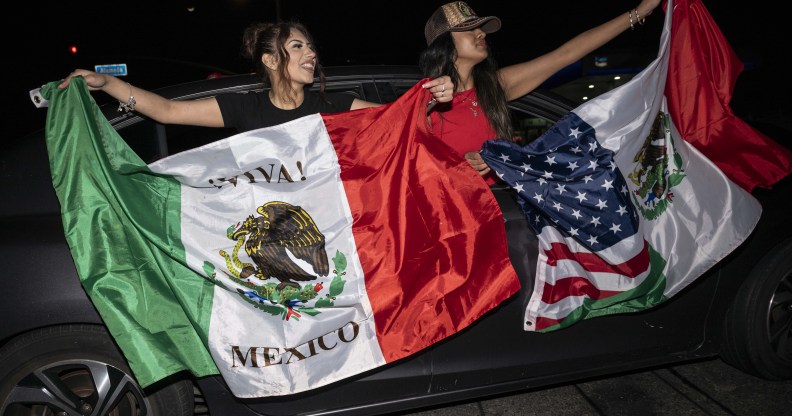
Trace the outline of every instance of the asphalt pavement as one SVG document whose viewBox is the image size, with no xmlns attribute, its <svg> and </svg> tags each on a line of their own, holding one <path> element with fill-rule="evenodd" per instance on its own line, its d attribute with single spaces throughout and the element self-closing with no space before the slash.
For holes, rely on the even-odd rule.
<svg viewBox="0 0 792 416">
<path fill-rule="evenodd" d="M 705 415 L 722 416 L 792 416 L 792 381 L 777 382 L 764 380 L 744 373 L 729 366 L 718 358 L 700 361 L 584 382 L 537 390 L 533 390 L 477 401 L 399 414 L 399 416 L 598 416 L 639 416 L 652 415 L 701 416 Z"/>
</svg>

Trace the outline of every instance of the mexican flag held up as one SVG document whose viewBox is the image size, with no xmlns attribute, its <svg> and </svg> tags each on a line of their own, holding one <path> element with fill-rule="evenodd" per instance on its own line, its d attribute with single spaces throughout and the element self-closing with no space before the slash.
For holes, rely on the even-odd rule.
<svg viewBox="0 0 792 416">
<path fill-rule="evenodd" d="M 61 204 L 65 234 L 83 285 L 127 359 L 139 383 L 146 386 L 184 369 L 198 376 L 220 373 L 236 396 L 246 398 L 293 394 L 335 382 L 408 356 L 458 332 L 517 291 L 520 283 L 509 261 L 503 219 L 493 195 L 463 159 L 452 154 L 424 130 L 427 93 L 418 85 L 395 102 L 381 107 L 329 115 L 312 115 L 278 126 L 240 134 L 146 165 L 128 146 L 102 115 L 80 77 L 61 91 L 51 82 L 40 91 L 49 102 L 46 132 L 53 182 Z"/>
<path fill-rule="evenodd" d="M 665 96 L 672 33 L 680 45 L 691 31 L 672 27 L 680 13 L 687 15 L 687 0 L 680 0 L 675 8 L 669 1 L 657 59 L 626 84 L 584 103 L 565 116 L 543 135 L 524 147 L 503 140 L 486 142 L 481 154 L 494 171 L 517 192 L 521 206 L 536 230 L 540 249 L 533 292 L 525 312 L 524 330 L 548 332 L 564 328 L 586 319 L 610 314 L 640 311 L 656 306 L 674 296 L 740 245 L 752 232 L 761 214 L 761 206 L 753 196 L 730 179 L 711 161 L 688 142 L 680 132 Z M 726 130 L 721 137 L 706 137 L 728 149 L 750 138 Z M 701 97 L 690 97 L 689 107 L 720 108 L 720 103 L 711 103 Z M 753 152 L 772 151 L 773 146 L 751 145 Z M 757 178 L 749 173 L 742 178 Z"/>
</svg>

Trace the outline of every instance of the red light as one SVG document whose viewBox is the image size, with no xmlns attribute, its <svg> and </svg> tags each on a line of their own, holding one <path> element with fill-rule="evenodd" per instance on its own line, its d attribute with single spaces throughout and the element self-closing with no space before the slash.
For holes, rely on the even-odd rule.
<svg viewBox="0 0 792 416">
<path fill-rule="evenodd" d="M 72 45 L 69 49 L 72 54 L 76 54 L 78 50 L 76 46 L 74 45 Z"/>
</svg>

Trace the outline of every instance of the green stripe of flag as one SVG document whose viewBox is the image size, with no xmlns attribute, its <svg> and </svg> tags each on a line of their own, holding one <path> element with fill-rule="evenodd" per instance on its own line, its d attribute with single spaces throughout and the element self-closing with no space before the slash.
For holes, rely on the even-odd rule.
<svg viewBox="0 0 792 416">
<path fill-rule="evenodd" d="M 184 249 L 180 240 L 180 184 L 172 178 L 154 174 L 109 124 L 90 95 L 83 79 L 78 77 L 64 90 L 57 89 L 57 81 L 42 87 L 42 95 L 51 102 L 46 124 L 46 137 L 53 183 L 61 204 L 64 229 L 81 282 L 127 359 L 139 383 L 144 387 L 179 371 L 189 370 L 198 376 L 217 374 L 218 370 L 206 347 L 214 284 L 186 267 Z"/>
</svg>

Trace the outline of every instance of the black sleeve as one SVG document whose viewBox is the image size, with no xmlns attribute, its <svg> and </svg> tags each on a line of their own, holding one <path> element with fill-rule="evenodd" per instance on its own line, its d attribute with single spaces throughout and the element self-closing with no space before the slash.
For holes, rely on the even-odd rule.
<svg viewBox="0 0 792 416">
<path fill-rule="evenodd" d="M 352 103 L 356 97 L 354 95 L 345 93 L 326 93 L 325 96 L 326 100 L 330 103 L 330 110 L 322 110 L 322 112 L 339 112 L 346 111 L 350 110 Z"/>
<path fill-rule="evenodd" d="M 255 98 L 254 94 L 248 93 L 226 93 L 215 96 L 218 104 L 225 127 L 230 127 L 240 130 L 244 124 L 245 109 L 255 105 Z"/>
</svg>

